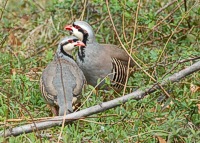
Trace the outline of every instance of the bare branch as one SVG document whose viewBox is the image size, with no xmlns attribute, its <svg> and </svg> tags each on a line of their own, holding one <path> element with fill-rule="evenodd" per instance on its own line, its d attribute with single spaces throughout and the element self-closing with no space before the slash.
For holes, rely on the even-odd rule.
<svg viewBox="0 0 200 143">
<path fill-rule="evenodd" d="M 126 95 L 107 102 L 104 102 L 101 104 L 87 108 L 83 110 L 69 114 L 65 116 L 66 123 L 68 123 L 79 119 L 84 118 L 91 115 L 96 114 L 115 107 L 120 105 L 130 100 L 131 99 L 139 100 L 143 98 L 147 95 L 154 92 L 155 91 L 161 87 L 157 85 L 154 85 L 149 88 L 146 88 L 143 92 L 142 90 L 138 90 L 132 93 Z M 37 129 L 35 127 L 36 125 L 38 130 L 46 129 L 52 127 L 57 126 L 62 124 L 63 116 L 58 116 L 47 120 L 43 121 L 36 122 L 31 124 L 24 125 L 19 127 L 15 127 L 10 129 L 7 129 L 5 132 L 3 131 L 0 132 L 0 136 L 6 136 L 4 137 L 13 136 L 11 135 L 16 136 L 25 133 L 29 133 L 34 131 L 35 130 Z M 194 64 L 182 70 L 163 80 L 163 81 L 159 84 L 163 86 L 168 84 L 170 82 L 177 82 L 183 78 L 195 72 L 200 71 L 200 61 L 199 61 Z"/>
<path fill-rule="evenodd" d="M 176 2 L 178 1 L 176 0 L 174 0 L 168 3 L 163 7 L 157 11 L 155 15 L 157 15 L 168 7 L 175 3 Z"/>
</svg>

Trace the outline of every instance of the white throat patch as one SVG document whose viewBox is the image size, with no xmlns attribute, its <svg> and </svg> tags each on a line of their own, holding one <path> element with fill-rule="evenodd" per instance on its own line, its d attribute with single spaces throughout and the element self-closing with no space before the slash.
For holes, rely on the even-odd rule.
<svg viewBox="0 0 200 143">
<path fill-rule="evenodd" d="M 77 31 L 79 30 L 73 27 L 72 29 L 73 31 L 73 35 L 77 37 L 79 40 L 83 41 L 83 33 L 82 33 L 79 31 Z"/>
<path fill-rule="evenodd" d="M 69 43 L 63 46 L 63 50 L 67 53 L 71 51 L 75 48 L 74 43 Z"/>
</svg>

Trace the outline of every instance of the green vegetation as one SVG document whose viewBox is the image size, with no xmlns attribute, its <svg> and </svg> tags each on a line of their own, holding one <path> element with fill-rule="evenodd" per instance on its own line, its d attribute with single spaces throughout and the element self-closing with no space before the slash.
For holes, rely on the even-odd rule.
<svg viewBox="0 0 200 143">
<path fill-rule="evenodd" d="M 5 0 L 0 3 L 0 114 L 0 131 L 23 124 L 30 123 L 32 119 L 50 117 L 51 113 L 41 96 L 39 85 L 39 80 L 41 73 L 44 68 L 52 59 L 57 46 L 58 41 L 69 33 L 64 30 L 64 26 L 82 17 L 92 25 L 99 43 L 108 43 L 120 45 L 113 28 L 108 12 L 105 1 L 101 0 L 89 1 L 88 6 L 85 6 L 85 1 L 61 0 L 54 0 L 50 1 L 46 0 Z M 122 106 L 107 111 L 73 123 L 64 127 L 61 142 L 162 142 L 184 142 L 188 143 L 200 141 L 200 72 L 197 72 L 177 83 L 173 83 L 166 86 L 165 90 L 169 93 L 170 97 L 161 102 L 157 102 L 158 97 L 165 96 L 163 91 L 159 90 L 139 101 L 130 101 Z M 109 6 L 112 17 L 118 33 L 122 42 L 128 51 L 133 50 L 132 55 L 139 65 L 149 73 L 154 78 L 159 82 L 165 77 L 181 70 L 195 62 L 194 60 L 182 60 L 198 57 L 200 53 L 200 2 L 193 0 L 186 0 L 186 8 L 184 1 L 179 1 L 175 2 L 164 9 L 162 9 L 169 1 L 158 1 L 154 0 L 150 1 L 145 0 L 140 2 L 131 0 L 109 0 Z M 56 142 L 61 131 L 61 127 L 55 127 L 46 130 L 22 135 L 16 137 L 0 138 L 0 142 L 7 141 L 12 143 L 17 142 Z M 83 109 L 120 96 L 115 94 L 111 91 L 104 94 L 100 89 L 97 96 L 92 87 L 88 87 L 83 91 L 83 102 L 91 95 L 82 108 Z M 128 82 L 125 95 L 139 88 L 143 89 L 155 82 L 138 67 L 136 67 L 135 72 Z M 136 28 L 135 42 L 131 48 L 131 44 L 134 34 L 134 28 Z M 140 6 L 137 14 L 138 2 Z M 137 26 L 133 27 L 137 19 Z M 41 138 L 36 134 L 42 134 Z"/>
</svg>

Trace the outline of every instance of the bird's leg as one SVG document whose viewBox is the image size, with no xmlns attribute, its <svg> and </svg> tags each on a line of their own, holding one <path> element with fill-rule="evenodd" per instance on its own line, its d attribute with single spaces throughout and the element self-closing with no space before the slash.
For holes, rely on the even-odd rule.
<svg viewBox="0 0 200 143">
<path fill-rule="evenodd" d="M 80 95 L 76 97 L 73 97 L 72 104 L 73 111 L 78 111 L 80 106 L 81 106 L 80 97 Z"/>
<path fill-rule="evenodd" d="M 52 106 L 50 106 L 51 111 L 53 115 L 54 116 L 58 116 L 58 107 Z"/>
</svg>

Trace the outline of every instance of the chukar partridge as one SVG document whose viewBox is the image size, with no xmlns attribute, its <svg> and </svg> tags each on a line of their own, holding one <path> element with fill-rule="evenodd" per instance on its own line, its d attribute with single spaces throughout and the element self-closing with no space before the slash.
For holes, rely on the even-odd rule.
<svg viewBox="0 0 200 143">
<path fill-rule="evenodd" d="M 78 65 L 82 70 L 86 78 L 88 84 L 92 84 L 90 85 L 95 86 L 97 85 L 97 81 L 100 77 L 101 80 L 107 76 L 111 79 L 112 83 L 111 84 L 115 91 L 120 92 L 123 88 L 126 80 L 127 74 L 127 70 L 129 57 L 127 53 L 123 50 L 119 48 L 115 45 L 109 44 L 99 44 L 96 40 L 95 35 L 92 28 L 87 22 L 81 21 L 77 21 L 70 25 L 65 26 L 65 29 L 68 30 L 75 36 L 85 44 L 87 48 L 81 47 L 78 52 L 77 57 L 77 63 Z M 134 63 L 132 60 L 130 63 L 130 67 L 134 67 Z M 98 86 L 101 86 L 105 83 L 103 82 Z"/>
<path fill-rule="evenodd" d="M 42 75 L 40 81 L 40 85 L 42 94 L 47 103 L 48 104 L 49 104 L 54 115 L 58 115 L 58 107 L 59 109 L 59 116 L 65 115 L 64 114 L 66 110 L 66 114 L 73 112 L 73 105 L 74 105 L 82 90 L 82 88 L 85 82 L 85 78 L 83 73 L 76 63 L 71 55 L 72 50 L 77 46 L 85 46 L 85 44 L 77 39 L 76 37 L 70 36 L 66 37 L 59 42 L 58 48 L 56 53 L 52 62 L 48 64 L 48 66 L 43 70 Z"/>
</svg>

